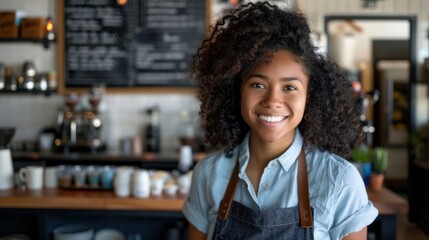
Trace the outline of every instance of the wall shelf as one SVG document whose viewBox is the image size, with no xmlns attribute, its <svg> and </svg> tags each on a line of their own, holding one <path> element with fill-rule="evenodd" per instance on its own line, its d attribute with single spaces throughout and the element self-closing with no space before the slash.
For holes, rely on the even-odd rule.
<svg viewBox="0 0 429 240">
<path fill-rule="evenodd" d="M 42 44 L 45 48 L 49 48 L 51 43 L 55 42 L 55 40 L 51 41 L 46 38 L 41 39 L 37 39 L 11 38 L 0 38 L 0 43 L 29 43 Z"/>
<path fill-rule="evenodd" d="M 20 94 L 31 95 L 42 95 L 49 96 L 53 94 L 57 94 L 57 91 L 55 90 L 42 91 L 38 90 L 18 90 L 14 91 L 6 90 L 0 90 L 0 95 L 10 94 L 9 95 L 17 94 L 22 95 Z"/>
</svg>

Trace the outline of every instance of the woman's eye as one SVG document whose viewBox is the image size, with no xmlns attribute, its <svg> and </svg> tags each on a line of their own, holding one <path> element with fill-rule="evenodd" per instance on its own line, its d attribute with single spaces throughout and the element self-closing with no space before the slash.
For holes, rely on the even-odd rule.
<svg viewBox="0 0 429 240">
<path fill-rule="evenodd" d="M 255 88 L 264 88 L 264 86 L 260 83 L 252 83 L 251 82 L 250 87 Z"/>
<path fill-rule="evenodd" d="M 294 86 L 286 86 L 284 89 L 287 91 L 291 91 L 296 90 L 298 89 Z"/>
</svg>

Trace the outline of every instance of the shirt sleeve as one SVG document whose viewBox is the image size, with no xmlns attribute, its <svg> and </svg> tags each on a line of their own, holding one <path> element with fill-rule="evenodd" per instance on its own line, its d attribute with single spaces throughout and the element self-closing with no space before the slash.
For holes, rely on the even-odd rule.
<svg viewBox="0 0 429 240">
<path fill-rule="evenodd" d="M 207 234 L 209 228 L 208 213 L 209 208 L 205 189 L 207 189 L 206 182 L 207 184 L 206 178 L 204 160 L 202 160 L 195 166 L 193 170 L 192 181 L 190 191 L 183 208 L 182 211 L 186 219 L 200 231 Z"/>
<path fill-rule="evenodd" d="M 339 176 L 337 186 L 334 192 L 336 197 L 336 201 L 333 217 L 332 227 L 329 231 L 331 239 L 341 239 L 351 233 L 358 231 L 372 223 L 378 214 L 378 210 L 374 206 L 368 199 L 368 196 L 362 178 L 356 168 L 350 164 L 344 171 L 342 176 Z"/>
</svg>

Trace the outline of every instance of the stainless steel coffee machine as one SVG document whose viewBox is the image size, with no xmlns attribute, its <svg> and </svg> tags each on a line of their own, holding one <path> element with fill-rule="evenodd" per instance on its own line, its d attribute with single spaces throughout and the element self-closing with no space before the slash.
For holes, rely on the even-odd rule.
<svg viewBox="0 0 429 240">
<path fill-rule="evenodd" d="M 58 152 L 96 152 L 105 151 L 106 147 L 103 130 L 104 126 L 103 113 L 98 109 L 102 97 L 102 93 L 96 91 L 98 90 L 91 89 L 89 96 L 89 107 L 77 107 L 81 100 L 79 95 L 74 93 L 67 96 L 66 95 L 65 108 L 59 111 L 57 118 L 56 131 L 56 137 L 54 143 L 55 150 Z"/>
</svg>

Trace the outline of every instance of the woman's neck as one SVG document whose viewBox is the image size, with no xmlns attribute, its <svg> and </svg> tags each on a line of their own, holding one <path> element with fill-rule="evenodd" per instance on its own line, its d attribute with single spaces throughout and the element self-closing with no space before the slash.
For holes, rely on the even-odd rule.
<svg viewBox="0 0 429 240">
<path fill-rule="evenodd" d="M 249 146 L 250 156 L 250 160 L 256 162 L 258 166 L 263 166 L 264 169 L 270 161 L 278 157 L 284 153 L 292 144 L 293 138 L 283 141 L 279 141 L 271 143 L 261 141 L 256 137 L 250 136 Z"/>
<path fill-rule="evenodd" d="M 246 170 L 246 172 L 253 186 L 254 190 L 256 194 L 258 193 L 259 183 L 262 176 L 263 171 L 270 161 L 278 157 L 289 148 L 292 143 L 293 139 L 289 142 L 272 143 L 268 143 L 260 141 L 256 138 L 252 138 L 252 135 L 249 142 L 249 151 L 250 158 Z"/>
</svg>

